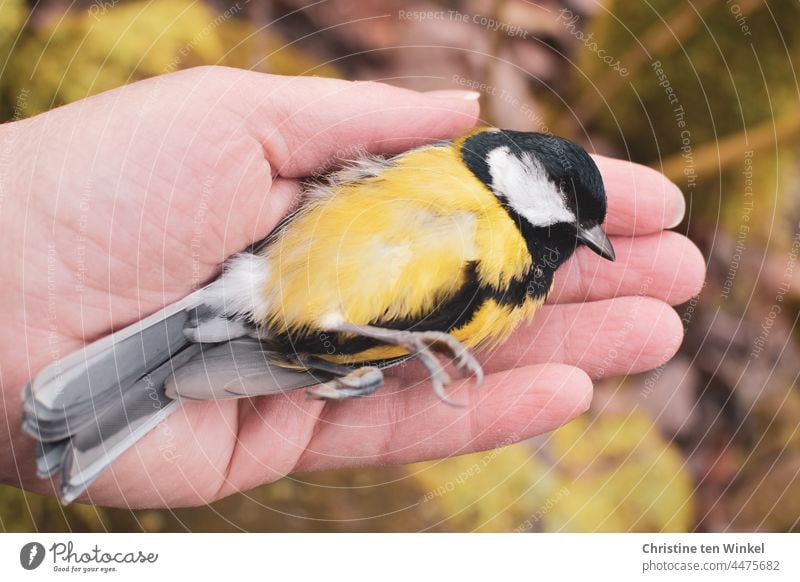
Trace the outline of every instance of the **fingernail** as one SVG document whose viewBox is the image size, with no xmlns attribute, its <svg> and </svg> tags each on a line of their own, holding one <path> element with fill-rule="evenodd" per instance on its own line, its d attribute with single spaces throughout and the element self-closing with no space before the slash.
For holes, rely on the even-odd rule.
<svg viewBox="0 0 800 582">
<path fill-rule="evenodd" d="M 460 99 L 468 101 L 476 101 L 481 97 L 480 93 L 475 91 L 453 90 L 437 90 L 435 91 L 430 91 L 425 93 L 425 95 L 437 98 L 452 99 Z"/>
<path fill-rule="evenodd" d="M 686 200 L 681 190 L 675 185 L 675 196 L 676 198 L 675 215 L 672 221 L 667 226 L 668 229 L 677 227 L 684 219 L 686 211 Z"/>
</svg>

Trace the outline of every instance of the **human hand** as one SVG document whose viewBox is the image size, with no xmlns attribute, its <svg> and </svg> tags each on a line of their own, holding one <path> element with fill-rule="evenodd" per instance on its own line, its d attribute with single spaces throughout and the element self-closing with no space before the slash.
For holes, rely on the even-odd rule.
<svg viewBox="0 0 800 582">
<path fill-rule="evenodd" d="M 386 154 L 459 133 L 475 123 L 478 104 L 453 93 L 430 96 L 379 84 L 268 76 L 246 71 L 208 67 L 179 72 L 128 86 L 1 128 L 14 145 L 14 175 L 0 175 L 7 193 L 1 247 L 9 274 L 5 286 L 6 320 L 0 340 L 2 390 L 7 431 L 0 431 L 0 473 L 3 479 L 36 491 L 52 491 L 52 485 L 33 476 L 33 442 L 19 433 L 20 388 L 47 364 L 182 297 L 214 276 L 223 259 L 266 235 L 290 209 L 300 188 L 298 179 L 362 149 Z M 597 158 L 608 190 L 609 214 L 606 229 L 613 237 L 618 259 L 613 265 L 582 251 L 558 272 L 556 290 L 533 323 L 493 353 L 481 354 L 488 375 L 482 389 L 455 385 L 453 398 L 470 403 L 463 410 L 440 404 L 414 363 L 388 374 L 386 386 L 369 398 L 338 403 L 309 400 L 301 391 L 255 399 L 218 402 L 189 402 L 145 437 L 92 486 L 84 499 L 99 504 L 134 507 L 196 505 L 300 471 L 356 465 L 402 463 L 472 451 L 551 430 L 584 412 L 591 399 L 591 378 L 652 369 L 673 355 L 683 335 L 679 319 L 666 303 L 682 303 L 699 289 L 704 264 L 696 248 L 680 234 L 662 232 L 680 211 L 677 189 L 652 170 L 615 160 Z"/>
</svg>

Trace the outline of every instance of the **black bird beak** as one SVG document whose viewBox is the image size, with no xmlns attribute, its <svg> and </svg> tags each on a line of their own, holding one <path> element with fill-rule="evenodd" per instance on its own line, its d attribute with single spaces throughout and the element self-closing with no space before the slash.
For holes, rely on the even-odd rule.
<svg viewBox="0 0 800 582">
<path fill-rule="evenodd" d="M 584 244 L 597 254 L 606 259 L 611 261 L 615 261 L 615 252 L 609 238 L 599 225 L 588 228 L 583 228 L 578 225 L 577 234 L 578 240 Z"/>
</svg>

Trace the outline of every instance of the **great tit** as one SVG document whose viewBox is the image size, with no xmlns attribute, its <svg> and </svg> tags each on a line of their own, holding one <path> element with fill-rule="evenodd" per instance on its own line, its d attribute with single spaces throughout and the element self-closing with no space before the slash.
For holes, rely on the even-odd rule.
<svg viewBox="0 0 800 582">
<path fill-rule="evenodd" d="M 449 359 L 456 369 L 480 382 L 483 370 L 469 349 L 501 342 L 520 324 L 530 319 L 549 293 L 555 272 L 582 244 L 608 260 L 614 260 L 614 249 L 601 227 L 608 207 L 601 175 L 591 157 L 577 144 L 549 134 L 480 128 L 454 139 L 420 147 L 389 158 L 365 156 L 323 179 L 307 183 L 300 205 L 266 239 L 229 259 L 217 279 L 186 298 L 47 367 L 25 388 L 23 428 L 40 443 L 36 466 L 42 478 L 61 472 L 61 502 L 71 502 L 117 457 L 179 406 L 181 400 L 251 397 L 305 387 L 310 397 L 335 400 L 369 395 L 382 385 L 384 368 L 406 358 L 416 358 L 428 369 L 435 392 L 444 400 L 449 377 L 438 356 Z"/>
</svg>

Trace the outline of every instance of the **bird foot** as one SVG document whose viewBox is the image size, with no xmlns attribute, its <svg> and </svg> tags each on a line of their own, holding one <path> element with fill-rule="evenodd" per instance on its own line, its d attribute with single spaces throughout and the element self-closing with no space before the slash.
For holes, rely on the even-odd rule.
<svg viewBox="0 0 800 582">
<path fill-rule="evenodd" d="M 451 379 L 436 356 L 437 354 L 451 361 L 455 368 L 464 376 L 474 376 L 476 386 L 481 386 L 485 375 L 480 364 L 466 347 L 451 335 L 443 332 L 408 332 L 408 339 L 402 342 L 403 346 L 416 356 L 429 372 L 433 386 L 434 391 L 443 402 L 453 406 L 464 406 L 449 399 L 444 388 L 450 383 Z"/>
<path fill-rule="evenodd" d="M 307 389 L 306 393 L 310 398 L 322 400 L 342 400 L 350 398 L 367 396 L 375 392 L 383 383 L 383 373 L 378 367 L 366 366 L 353 370 L 346 375 Z"/>
</svg>

